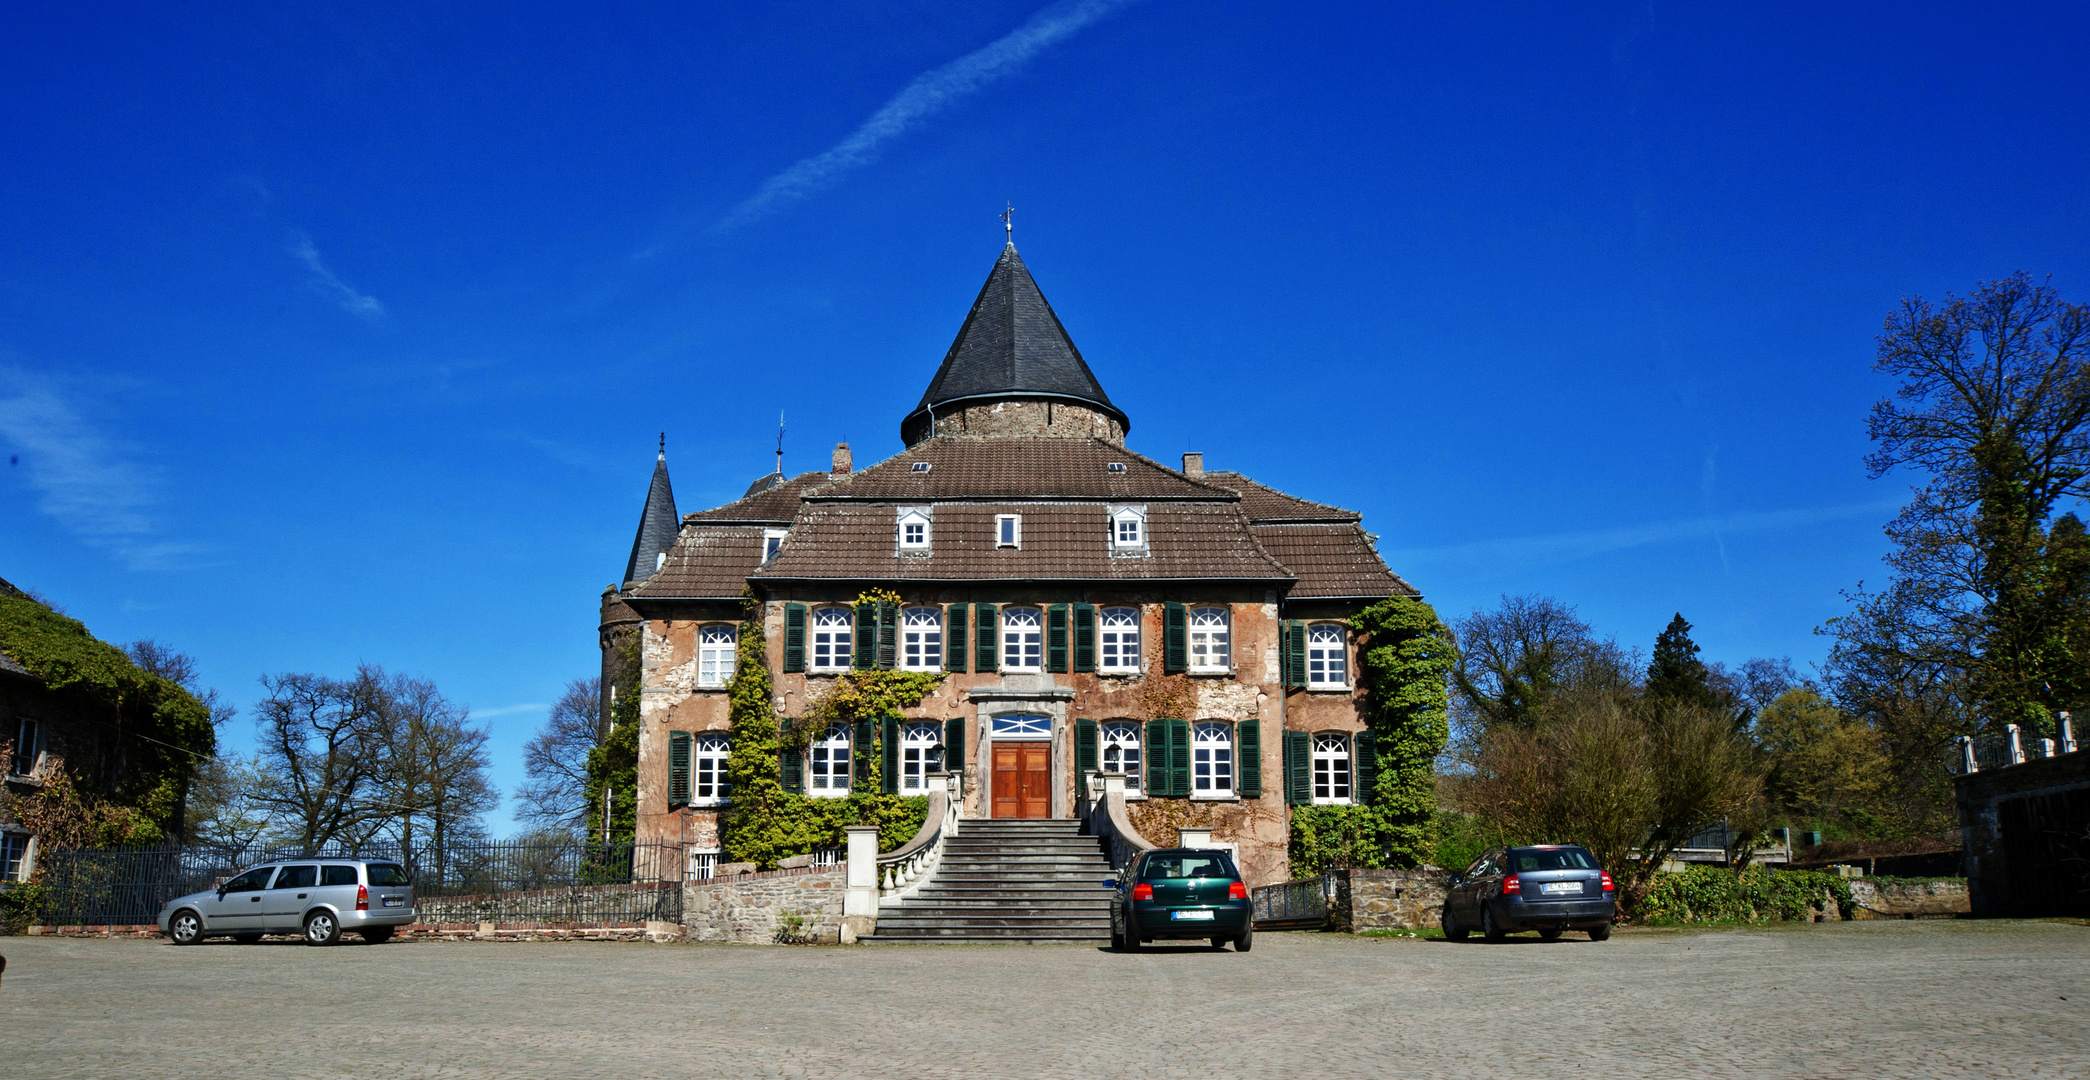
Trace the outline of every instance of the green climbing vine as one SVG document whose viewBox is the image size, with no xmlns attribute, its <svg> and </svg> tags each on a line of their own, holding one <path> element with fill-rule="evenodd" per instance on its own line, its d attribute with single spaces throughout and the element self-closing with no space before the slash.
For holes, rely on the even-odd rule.
<svg viewBox="0 0 2090 1080">
<path fill-rule="evenodd" d="M 885 718 L 901 716 L 939 686 L 941 674 L 903 671 L 859 670 L 843 673 L 787 727 L 775 714 L 773 678 L 767 664 L 766 639 L 759 602 L 751 598 L 741 628 L 729 701 L 733 737 L 726 767 L 732 786 L 732 803 L 721 817 L 721 844 L 726 862 L 754 862 L 761 869 L 773 869 L 780 859 L 844 843 L 847 825 L 876 825 L 880 830 L 880 850 L 894 850 L 917 832 L 926 816 L 927 798 L 884 794 L 879 783 L 885 748 L 874 734 L 866 766 L 846 798 L 816 798 L 784 789 L 779 776 L 780 757 L 786 752 L 803 753 L 815 734 L 837 724 L 853 725 L 860 719 L 872 721 L 875 733 Z M 896 601 L 890 594 L 867 593 L 861 602 Z"/>
<path fill-rule="evenodd" d="M 1361 805 L 1346 807 L 1294 807 L 1288 847 L 1294 875 L 1313 875 L 1330 866 L 1414 868 L 1423 864 L 1434 850 L 1435 761 L 1448 739 L 1446 679 L 1456 661 L 1456 648 L 1450 633 L 1429 605 L 1411 597 L 1391 597 L 1368 606 L 1353 620 L 1352 629 L 1363 638 L 1359 662 L 1363 717 L 1375 739 L 1377 774 Z"/>
</svg>

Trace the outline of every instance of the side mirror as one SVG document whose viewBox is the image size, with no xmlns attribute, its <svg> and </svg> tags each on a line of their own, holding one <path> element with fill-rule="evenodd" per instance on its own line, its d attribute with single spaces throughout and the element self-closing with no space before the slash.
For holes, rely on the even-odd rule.
<svg viewBox="0 0 2090 1080">
<path fill-rule="evenodd" d="M 1455 873 L 1449 876 L 1447 882 L 1448 887 L 1456 887 L 1462 884 L 1463 880 L 1463 875 Z"/>
</svg>

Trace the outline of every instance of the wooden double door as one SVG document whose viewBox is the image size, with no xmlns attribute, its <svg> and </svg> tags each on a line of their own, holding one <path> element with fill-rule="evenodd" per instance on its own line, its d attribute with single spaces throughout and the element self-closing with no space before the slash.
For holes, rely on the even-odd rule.
<svg viewBox="0 0 2090 1080">
<path fill-rule="evenodd" d="M 992 743 L 992 818 L 1046 818 L 1051 816 L 1051 745 L 1049 741 L 1028 742 L 998 741 Z"/>
</svg>

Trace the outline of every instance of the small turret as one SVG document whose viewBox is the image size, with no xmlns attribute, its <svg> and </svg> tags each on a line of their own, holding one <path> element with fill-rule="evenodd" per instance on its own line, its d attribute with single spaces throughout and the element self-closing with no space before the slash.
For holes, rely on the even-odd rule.
<svg viewBox="0 0 2090 1080">
<path fill-rule="evenodd" d="M 646 580 L 661 566 L 679 531 L 679 523 L 665 460 L 663 432 L 660 449 L 623 581 L 626 586 Z"/>
</svg>

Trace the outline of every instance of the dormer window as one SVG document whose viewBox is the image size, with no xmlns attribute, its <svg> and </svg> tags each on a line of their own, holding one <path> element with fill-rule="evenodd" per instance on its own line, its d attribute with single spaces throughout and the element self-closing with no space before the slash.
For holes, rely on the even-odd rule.
<svg viewBox="0 0 2090 1080">
<path fill-rule="evenodd" d="M 901 507 L 897 514 L 898 546 L 902 552 L 926 553 L 930 548 L 932 519 L 930 511 L 924 507 Z"/>
<path fill-rule="evenodd" d="M 996 515 L 996 539 L 997 547 L 1020 548 L 1021 536 L 1021 515 Z"/>
<path fill-rule="evenodd" d="M 911 464 L 911 473 L 924 474 L 930 472 L 933 464 L 929 462 L 916 462 Z"/>
<path fill-rule="evenodd" d="M 1112 550 L 1119 553 L 1135 553 L 1144 552 L 1148 542 L 1146 523 L 1146 506 L 1113 506 L 1109 508 Z"/>
<path fill-rule="evenodd" d="M 764 548 L 763 560 L 765 564 L 773 559 L 780 552 L 781 546 L 787 535 L 787 530 L 779 529 L 764 529 Z"/>
<path fill-rule="evenodd" d="M 1125 464 L 1121 462 L 1111 462 L 1106 465 L 1107 471 L 1114 473 L 1123 473 L 1127 470 Z"/>
</svg>

